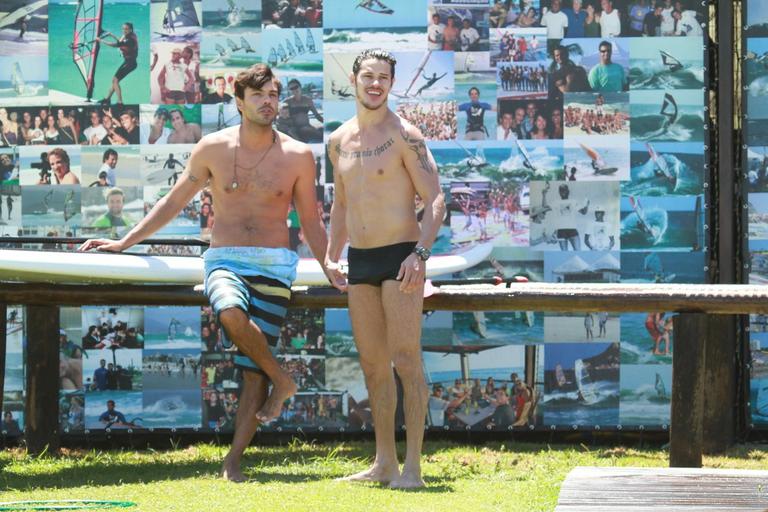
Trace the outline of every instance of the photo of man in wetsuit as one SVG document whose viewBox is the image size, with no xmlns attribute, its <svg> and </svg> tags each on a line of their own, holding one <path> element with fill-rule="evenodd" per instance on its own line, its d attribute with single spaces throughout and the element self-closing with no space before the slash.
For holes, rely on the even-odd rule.
<svg viewBox="0 0 768 512">
<path fill-rule="evenodd" d="M 495 111 L 495 107 L 486 102 L 479 102 L 480 92 L 477 87 L 471 87 L 468 92 L 470 101 L 460 104 L 458 110 L 467 114 L 467 121 L 464 140 L 485 140 L 489 137 L 484 124 L 484 116 L 486 111 Z"/>
<path fill-rule="evenodd" d="M 117 94 L 117 104 L 123 104 L 122 92 L 119 83 L 124 77 L 137 68 L 138 40 L 133 28 L 133 23 L 127 22 L 122 25 L 123 35 L 119 40 L 113 33 L 105 32 L 101 37 L 97 37 L 96 40 L 108 46 L 118 48 L 122 54 L 124 61 L 114 74 L 110 89 L 106 97 L 100 101 L 103 104 L 110 104 L 113 92 Z M 115 41 L 111 43 L 104 38 L 111 38 Z"/>
</svg>

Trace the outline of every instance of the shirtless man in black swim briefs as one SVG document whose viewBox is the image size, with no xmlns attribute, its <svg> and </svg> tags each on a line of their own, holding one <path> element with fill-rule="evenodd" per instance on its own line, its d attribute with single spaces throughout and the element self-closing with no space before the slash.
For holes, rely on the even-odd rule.
<svg viewBox="0 0 768 512">
<path fill-rule="evenodd" d="M 119 83 L 124 77 L 137 68 L 138 44 L 138 40 L 133 28 L 133 24 L 129 22 L 122 24 L 123 36 L 118 39 L 114 34 L 108 32 L 95 39 L 106 45 L 118 48 L 122 54 L 124 61 L 114 74 L 111 86 L 107 96 L 101 102 L 109 105 L 113 93 L 117 94 L 117 104 L 123 104 L 122 92 Z M 114 42 L 108 42 L 104 38 L 112 38 Z"/>
<path fill-rule="evenodd" d="M 356 58 L 350 80 L 356 95 L 357 115 L 330 134 L 328 153 L 334 169 L 335 200 L 331 212 L 331 231 L 328 251 L 329 265 L 337 261 L 349 238 L 349 310 L 353 331 L 368 389 L 376 436 L 376 458 L 370 469 L 346 478 L 353 481 L 377 481 L 399 489 L 424 486 L 421 475 L 420 458 L 428 399 L 428 389 L 424 379 L 420 343 L 425 265 L 446 209 L 438 181 L 437 166 L 418 129 L 399 117 L 388 108 L 387 98 L 394 81 L 395 61 L 389 53 L 381 50 L 366 50 Z M 403 470 L 400 474 L 395 446 L 394 418 L 397 399 L 393 365 L 403 385 L 407 450 Z M 417 193 L 425 205 L 421 226 L 417 222 L 415 202 Z"/>
<path fill-rule="evenodd" d="M 268 422 L 280 415 L 283 403 L 298 390 L 289 374 L 282 369 L 273 355 L 291 294 L 290 284 L 295 280 L 298 257 L 289 247 L 289 233 L 286 221 L 292 201 L 299 216 L 305 239 L 333 283 L 344 289 L 344 277 L 336 271 L 328 271 L 324 265 L 327 242 L 326 233 L 316 205 L 314 154 L 308 146 L 274 130 L 272 124 L 277 113 L 280 83 L 267 65 L 258 64 L 240 73 L 235 81 L 235 93 L 238 110 L 242 113 L 242 124 L 204 136 L 193 149 L 185 170 L 171 191 L 161 199 L 142 221 L 120 240 L 95 239 L 85 242 L 79 249 L 121 252 L 149 237 L 170 221 L 206 186 L 210 189 L 216 209 L 216 222 L 213 228 L 210 248 L 204 253 L 206 293 L 226 336 L 225 347 L 233 342 L 238 350 L 234 358 L 235 364 L 242 369 L 244 382 L 239 401 L 233 444 L 223 463 L 222 476 L 240 482 L 245 479 L 240 469 L 240 458 L 261 422 Z M 271 380 L 272 390 L 267 397 L 268 384 Z"/>
</svg>

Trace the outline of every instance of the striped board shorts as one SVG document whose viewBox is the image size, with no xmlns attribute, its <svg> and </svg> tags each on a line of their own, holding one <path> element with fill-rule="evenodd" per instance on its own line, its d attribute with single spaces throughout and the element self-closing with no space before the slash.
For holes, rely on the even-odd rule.
<svg viewBox="0 0 768 512">
<path fill-rule="evenodd" d="M 212 248 L 204 253 L 206 279 L 205 284 L 205 291 L 217 320 L 220 313 L 226 309 L 235 308 L 243 310 L 262 332 L 266 338 L 272 352 L 276 353 L 281 330 L 291 296 L 290 284 L 294 280 L 298 258 L 295 252 L 284 249 L 241 247 Z M 244 370 L 264 373 L 254 361 L 238 350 L 234 357 L 235 366 Z M 224 348 L 232 348 L 232 341 L 227 337 L 226 330 L 221 328 Z"/>
</svg>

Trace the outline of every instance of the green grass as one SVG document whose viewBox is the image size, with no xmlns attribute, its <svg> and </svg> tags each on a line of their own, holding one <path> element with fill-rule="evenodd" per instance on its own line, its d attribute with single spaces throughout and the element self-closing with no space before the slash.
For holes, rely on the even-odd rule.
<svg viewBox="0 0 768 512">
<path fill-rule="evenodd" d="M 324 512 L 393 510 L 402 511 L 550 511 L 554 509 L 562 480 L 572 468 L 579 465 L 614 466 L 665 466 L 669 463 L 664 450 L 532 444 L 491 444 L 469 447 L 447 442 L 427 442 L 425 450 L 423 470 L 427 488 L 419 491 L 394 491 L 376 485 L 335 482 L 335 478 L 364 469 L 372 460 L 373 444 L 368 442 L 314 444 L 295 442 L 288 446 L 252 447 L 246 452 L 244 466 L 251 481 L 235 485 L 221 480 L 216 476 L 226 447 L 200 444 L 177 450 L 139 450 L 101 451 L 65 450 L 62 456 L 30 457 L 21 449 L 0 451 L 0 500 L 93 499 L 134 501 L 138 507 L 121 510 L 154 511 L 271 511 L 320 511 Z M 754 445 L 740 445 L 723 456 L 705 458 L 705 467 L 764 469 L 768 461 L 768 452 Z"/>
</svg>

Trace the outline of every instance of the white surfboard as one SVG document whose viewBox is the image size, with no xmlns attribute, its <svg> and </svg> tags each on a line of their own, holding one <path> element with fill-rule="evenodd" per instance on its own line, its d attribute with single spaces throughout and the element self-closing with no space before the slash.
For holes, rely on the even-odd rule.
<svg viewBox="0 0 768 512">
<path fill-rule="evenodd" d="M 8 249 L 0 249 L 0 281 L 11 281 L 86 284 L 90 283 L 111 284 L 127 283 L 134 284 L 182 284 L 195 285 L 203 282 L 203 259 L 198 257 L 170 256 L 151 256 L 134 254 L 95 252 L 84 253 L 76 252 L 54 252 Z M 455 254 L 431 257 L 427 263 L 427 277 L 434 277 L 460 271 L 478 264 L 489 256 L 493 248 L 492 243 L 484 243 Z M 314 259 L 301 259 L 298 268 L 298 275 L 294 285 L 313 286 L 330 286 L 318 262 Z"/>
</svg>

